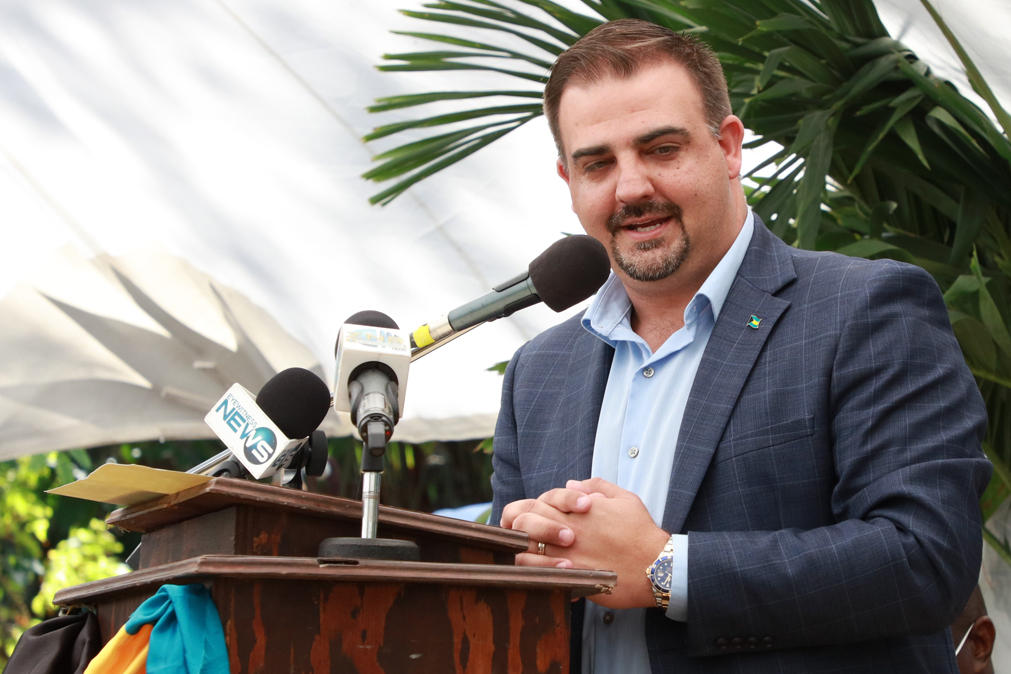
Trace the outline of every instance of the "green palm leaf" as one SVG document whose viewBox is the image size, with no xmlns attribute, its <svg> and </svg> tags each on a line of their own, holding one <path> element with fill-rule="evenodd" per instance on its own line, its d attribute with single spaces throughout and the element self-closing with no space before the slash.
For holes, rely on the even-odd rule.
<svg viewBox="0 0 1011 674">
<path fill-rule="evenodd" d="M 370 110 L 378 112 L 430 104 L 496 99 L 496 104 L 383 125 L 365 138 L 369 140 L 448 125 L 455 128 L 401 144 L 376 157 L 381 163 L 365 175 L 373 181 L 398 180 L 393 186 L 372 197 L 372 203 L 387 203 L 412 185 L 465 158 L 541 114 L 539 104 L 547 69 L 558 54 L 602 21 L 632 16 L 698 35 L 712 46 L 724 65 L 734 110 L 757 137 L 750 147 L 775 142 L 783 148 L 749 176 L 748 201 L 775 233 L 793 245 L 867 257 L 888 257 L 920 265 L 934 275 L 945 295 L 953 328 L 984 398 L 990 419 L 985 447 L 998 466 L 1011 465 L 1011 141 L 1011 120 L 955 36 L 927 0 L 921 0 L 961 59 L 972 86 L 985 100 L 999 125 L 888 35 L 871 0 L 583 0 L 585 13 L 577 13 L 550 0 L 520 0 L 509 5 L 493 0 L 446 0 L 425 5 L 430 11 L 403 13 L 431 26 L 451 26 L 473 34 L 466 37 L 417 30 L 406 35 L 452 48 L 388 56 L 380 71 L 472 70 L 487 72 L 490 82 L 508 77 L 536 84 L 517 89 L 495 85 L 485 91 L 421 93 L 380 99 Z M 988 513 L 1011 492 L 1011 475 L 1001 472 L 983 500 Z M 528 49 L 515 48 L 517 37 Z"/>
</svg>

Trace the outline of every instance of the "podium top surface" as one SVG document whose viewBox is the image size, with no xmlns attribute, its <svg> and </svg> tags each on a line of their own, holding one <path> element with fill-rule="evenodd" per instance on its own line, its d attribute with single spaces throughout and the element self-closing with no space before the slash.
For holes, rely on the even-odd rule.
<svg viewBox="0 0 1011 674">
<path fill-rule="evenodd" d="M 207 483 L 154 500 L 116 510 L 107 517 L 107 524 L 129 531 L 147 533 L 188 519 L 234 506 L 246 506 L 275 511 L 286 511 L 325 519 L 361 521 L 362 502 L 355 500 L 295 490 L 234 478 L 214 478 Z M 490 550 L 513 553 L 524 552 L 528 547 L 528 537 L 525 533 L 387 506 L 379 506 L 379 525 L 382 530 L 411 532 L 460 542 Z"/>
<path fill-rule="evenodd" d="M 573 598 L 608 592 L 618 583 L 616 573 L 603 570 L 584 570 L 475 564 L 455 564 L 369 560 L 264 557 L 260 556 L 204 555 L 61 590 L 55 594 L 54 603 L 61 606 L 96 603 L 121 594 L 140 591 L 165 584 L 182 584 L 220 579 L 232 581 L 260 581 L 267 580 L 352 582 L 380 584 L 408 584 L 417 583 L 475 587 L 492 587 L 523 590 L 571 590 Z"/>
</svg>

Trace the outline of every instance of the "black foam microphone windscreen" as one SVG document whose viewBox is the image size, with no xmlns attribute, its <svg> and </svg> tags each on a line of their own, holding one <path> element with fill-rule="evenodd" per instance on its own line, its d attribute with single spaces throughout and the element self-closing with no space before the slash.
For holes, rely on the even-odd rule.
<svg viewBox="0 0 1011 674">
<path fill-rule="evenodd" d="M 304 438 L 312 434 L 319 426 L 325 417 L 330 406 L 330 392 L 328 387 L 317 375 L 306 369 L 294 367 L 280 372 L 270 379 L 262 388 L 256 398 L 256 404 L 277 426 L 290 439 Z"/>
<path fill-rule="evenodd" d="M 366 310 L 355 313 L 346 320 L 345 323 L 354 325 L 358 325 L 398 330 L 399 328 L 396 322 L 390 317 L 382 312 L 371 310 Z"/>
<path fill-rule="evenodd" d="M 557 312 L 563 311 L 588 298 L 599 290 L 608 277 L 610 270 L 610 261 L 605 247 L 598 240 L 586 235 L 574 235 L 556 241 L 529 264 L 529 275 L 538 295 L 548 307 Z"/>
</svg>

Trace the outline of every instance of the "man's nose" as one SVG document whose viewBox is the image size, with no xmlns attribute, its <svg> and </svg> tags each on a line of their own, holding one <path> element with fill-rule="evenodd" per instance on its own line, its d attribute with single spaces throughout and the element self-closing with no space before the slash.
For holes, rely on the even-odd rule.
<svg viewBox="0 0 1011 674">
<path fill-rule="evenodd" d="M 654 187 L 648 173 L 642 163 L 636 159 L 629 159 L 618 162 L 618 178 L 616 188 L 616 201 L 626 204 L 638 203 L 652 199 L 654 195 Z"/>
</svg>

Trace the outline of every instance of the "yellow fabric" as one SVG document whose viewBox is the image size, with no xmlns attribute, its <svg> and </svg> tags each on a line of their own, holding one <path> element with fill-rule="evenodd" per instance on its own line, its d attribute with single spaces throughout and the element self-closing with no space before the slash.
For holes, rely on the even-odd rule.
<svg viewBox="0 0 1011 674">
<path fill-rule="evenodd" d="M 122 627 L 117 633 L 95 657 L 86 669 L 84 674 L 145 674 L 150 637 L 154 624 L 148 624 L 141 627 L 135 635 L 129 635 Z"/>
</svg>

